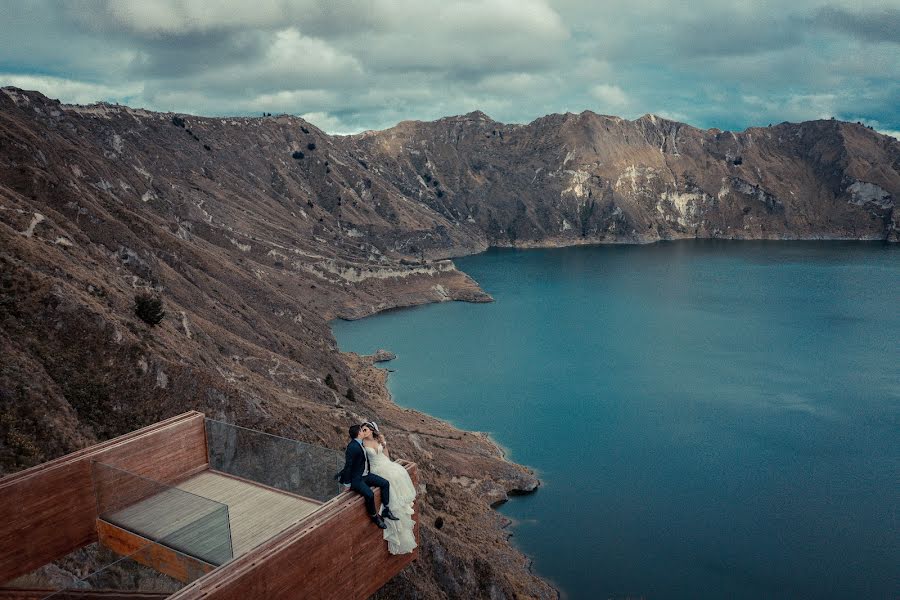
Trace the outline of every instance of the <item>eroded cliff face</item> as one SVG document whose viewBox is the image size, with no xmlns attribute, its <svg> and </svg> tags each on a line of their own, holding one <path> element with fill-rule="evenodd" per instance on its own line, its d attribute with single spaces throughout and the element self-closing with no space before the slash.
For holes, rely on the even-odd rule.
<svg viewBox="0 0 900 600">
<path fill-rule="evenodd" d="M 607 242 L 644 242 L 690 237 L 740 239 L 897 239 L 896 200 L 900 191 L 900 143 L 860 125 L 835 121 L 818 121 L 749 129 L 741 133 L 702 130 L 649 115 L 633 121 L 591 113 L 550 115 L 527 125 L 503 125 L 478 112 L 428 123 L 406 121 L 389 130 L 352 136 L 347 141 L 363 159 L 382 166 L 382 174 L 399 188 L 461 227 L 475 226 L 489 245 L 539 246 Z"/>
<path fill-rule="evenodd" d="M 391 435 L 395 454 L 418 461 L 425 488 L 421 504 L 423 544 L 422 558 L 380 592 L 383 597 L 553 597 L 555 591 L 528 571 L 528 561 L 508 544 L 500 517 L 491 508 L 511 490 L 534 490 L 538 480 L 526 469 L 503 460 L 501 451 L 484 436 L 463 432 L 390 402 L 381 372 L 367 359 L 339 352 L 327 325 L 332 317 L 357 318 L 393 307 L 448 300 L 489 301 L 489 297 L 446 258 L 480 251 L 491 245 L 549 245 L 600 242 L 639 242 L 691 236 L 789 238 L 796 237 L 897 239 L 896 200 L 900 191 L 900 143 L 860 126 L 836 122 L 786 124 L 737 134 L 706 131 L 652 117 L 631 121 L 595 115 L 553 115 L 524 126 L 499 124 L 479 113 L 347 137 L 329 136 L 297 117 L 203 118 L 103 105 L 68 107 L 34 92 L 3 88 L 0 101 L 0 473 L 17 470 L 191 408 L 213 417 L 335 448 L 344 446 L 347 424 L 376 416 Z M 166 318 L 151 328 L 134 315 L 134 296 L 149 291 L 164 299 Z"/>
</svg>

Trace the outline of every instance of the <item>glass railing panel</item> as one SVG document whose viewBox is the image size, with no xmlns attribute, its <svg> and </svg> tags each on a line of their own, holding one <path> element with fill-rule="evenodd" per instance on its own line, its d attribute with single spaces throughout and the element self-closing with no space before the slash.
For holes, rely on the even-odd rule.
<svg viewBox="0 0 900 600">
<path fill-rule="evenodd" d="M 165 598 L 183 588 L 187 584 L 156 571 L 142 563 L 142 554 L 150 551 L 150 543 L 131 556 L 123 557 L 104 547 L 95 544 L 88 563 L 82 566 L 89 572 L 79 579 L 66 582 L 57 590 L 44 598 L 55 600 L 96 600 L 100 598 L 116 598 L 118 593 L 140 593 L 141 599 Z"/>
<path fill-rule="evenodd" d="M 40 590 L 46 595 L 65 588 L 76 586 L 81 579 L 103 569 L 123 557 L 96 542 L 76 549 L 67 554 L 10 581 L 3 583 L 1 587 L 5 589 L 21 590 L 18 597 L 40 597 Z"/>
<path fill-rule="evenodd" d="M 93 473 L 99 517 L 105 521 L 147 539 L 167 546 L 187 555 L 217 566 L 231 559 L 233 554 L 228 506 L 221 503 L 106 464 L 94 462 Z"/>
<path fill-rule="evenodd" d="M 338 495 L 342 490 L 333 477 L 343 466 L 345 456 L 342 452 L 233 425 L 206 418 L 207 443 L 210 468 L 228 474 L 308 498 L 324 502 Z"/>
</svg>

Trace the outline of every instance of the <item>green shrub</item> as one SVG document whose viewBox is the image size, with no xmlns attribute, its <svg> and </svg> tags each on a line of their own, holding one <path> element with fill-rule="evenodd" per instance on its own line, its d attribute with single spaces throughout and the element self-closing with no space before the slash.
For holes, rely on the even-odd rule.
<svg viewBox="0 0 900 600">
<path fill-rule="evenodd" d="M 329 372 L 326 376 L 324 381 L 325 385 L 333 390 L 337 391 L 337 387 L 333 377 L 331 373 Z"/>
<path fill-rule="evenodd" d="M 161 299 L 150 294 L 140 294 L 135 297 L 135 307 L 134 305 L 135 314 L 142 320 L 152 326 L 158 325 L 163 320 L 165 313 Z"/>
</svg>

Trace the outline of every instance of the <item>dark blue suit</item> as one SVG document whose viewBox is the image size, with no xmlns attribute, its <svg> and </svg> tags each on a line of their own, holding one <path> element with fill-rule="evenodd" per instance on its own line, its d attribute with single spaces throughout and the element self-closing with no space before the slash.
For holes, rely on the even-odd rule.
<svg viewBox="0 0 900 600">
<path fill-rule="evenodd" d="M 389 481 L 371 473 L 364 476 L 364 472 L 368 471 L 369 463 L 367 455 L 361 443 L 354 439 L 348 444 L 345 454 L 345 465 L 338 475 L 340 483 L 349 484 L 351 489 L 364 497 L 367 510 L 371 517 L 377 514 L 374 501 L 374 494 L 371 488 L 373 486 L 381 489 L 381 500 L 383 505 L 389 505 Z"/>
</svg>

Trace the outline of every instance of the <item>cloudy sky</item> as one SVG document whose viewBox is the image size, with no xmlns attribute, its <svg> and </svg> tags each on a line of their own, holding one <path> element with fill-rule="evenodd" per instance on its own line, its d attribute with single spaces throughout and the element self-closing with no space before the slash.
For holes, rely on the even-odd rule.
<svg viewBox="0 0 900 600">
<path fill-rule="evenodd" d="M 830 117 L 863 122 L 896 136 L 900 130 L 900 0 L 774 1 L 695 0 L 680 2 L 653 0 L 233 0 L 225 3 L 212 0 L 0 0 L 0 84 L 37 90 L 66 102 L 87 103 L 102 100 L 153 109 L 208 115 L 282 113 L 299 114 L 332 134 L 388 127 L 403 119 L 432 119 L 479 109 L 502 122 L 528 122 L 547 113 L 586 110 L 632 118 L 650 112 L 703 127 L 741 129 L 752 125 Z"/>
</svg>

